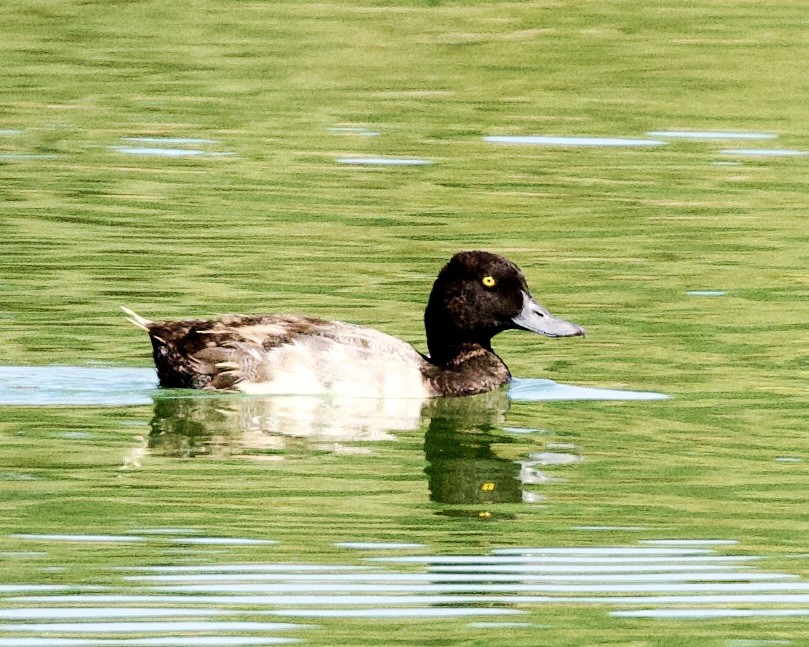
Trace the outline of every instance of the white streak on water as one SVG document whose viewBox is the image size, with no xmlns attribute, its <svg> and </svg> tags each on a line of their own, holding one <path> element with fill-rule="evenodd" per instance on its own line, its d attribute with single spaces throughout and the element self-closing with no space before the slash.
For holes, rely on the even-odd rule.
<svg viewBox="0 0 809 647">
<path fill-rule="evenodd" d="M 432 160 L 418 159 L 397 158 L 375 157 L 342 157 L 336 159 L 337 164 L 368 166 L 423 166 L 435 164 Z"/>
<path fill-rule="evenodd" d="M 351 594 L 297 595 L 277 595 L 98 595 L 28 596 L 11 598 L 15 602 L 39 603 L 150 604 L 176 604 L 199 605 L 221 604 L 225 605 L 272 606 L 280 605 L 353 606 L 458 604 L 476 602 L 498 602 L 521 601 L 525 598 L 534 601 L 553 601 L 555 597 L 480 595 L 355 595 Z"/>
<path fill-rule="evenodd" d="M 601 563 L 616 564 L 700 563 L 737 562 L 754 561 L 764 559 L 759 556 L 725 556 L 701 554 L 696 556 L 614 556 L 608 555 L 602 556 L 536 555 L 522 555 L 518 553 L 499 556 L 453 555 L 419 555 L 365 558 L 365 561 L 393 563 L 426 563 L 435 565 L 450 564 L 467 564 L 472 565 L 495 564 L 597 564 Z M 696 551 L 700 553 L 710 553 L 713 551 Z"/>
<path fill-rule="evenodd" d="M 509 390 L 509 396 L 512 400 L 528 402 L 539 401 L 590 400 L 662 400 L 669 399 L 668 395 L 652 392 L 606 389 L 560 384 L 548 379 L 526 378 L 514 378 L 511 382 Z"/>
<path fill-rule="evenodd" d="M 744 132 L 718 131 L 683 131 L 671 130 L 669 131 L 658 131 L 646 132 L 647 136 L 654 137 L 660 137 L 676 139 L 701 140 L 766 140 L 775 139 L 778 135 L 770 133 Z"/>
<path fill-rule="evenodd" d="M 809 616 L 809 608 L 803 609 L 736 609 L 732 608 L 710 609 L 688 609 L 684 608 L 670 609 L 654 609 L 623 611 L 614 611 L 610 612 L 611 617 L 636 618 L 679 619 L 745 618 L 764 617 L 788 617 Z"/>
<path fill-rule="evenodd" d="M 606 531 L 620 531 L 635 532 L 648 530 L 648 527 L 636 526 L 572 526 L 570 529 L 582 531 L 593 531 L 597 532 Z"/>
<path fill-rule="evenodd" d="M 556 583 L 656 582 L 677 581 L 740 581 L 797 579 L 796 575 L 783 573 L 720 571 L 602 574 L 580 573 L 576 574 L 566 573 L 562 574 L 532 573 L 523 571 L 512 573 L 436 573 L 347 573 L 325 574 L 277 573 L 248 574 L 176 575 L 131 576 L 123 579 L 128 581 L 141 582 L 198 584 L 228 582 L 320 582 L 329 583 L 364 582 L 387 583 L 431 583 L 439 585 L 451 582 L 526 582 L 530 581 Z"/>
<path fill-rule="evenodd" d="M 185 144 L 196 144 L 200 145 L 205 144 L 216 144 L 220 143 L 216 140 L 202 138 L 180 137 L 122 137 L 122 141 L 145 143 L 170 144 L 180 145 Z"/>
<path fill-rule="evenodd" d="M 156 588 L 156 592 L 187 593 L 279 594 L 284 593 L 452 593 L 535 593 L 539 594 L 614 593 L 664 593 L 679 592 L 686 593 L 737 592 L 741 593 L 762 592 L 800 592 L 809 591 L 809 582 L 766 582 L 752 581 L 746 582 L 676 583 L 667 581 L 649 584 L 642 583 L 620 584 L 480 584 L 476 583 L 460 584 L 427 583 L 423 584 L 329 584 L 325 583 L 297 584 L 282 583 L 272 584 L 259 584 L 181 585 Z"/>
<path fill-rule="evenodd" d="M 473 622 L 466 625 L 473 628 L 495 629 L 502 628 L 528 628 L 537 627 L 541 626 L 534 623 L 520 622 Z"/>
<path fill-rule="evenodd" d="M 518 573 L 522 574 L 543 573 L 566 574 L 576 574 L 589 573 L 593 574 L 608 573 L 657 572 L 688 572 L 692 571 L 705 572 L 707 568 L 716 571 L 738 571 L 740 565 L 735 564 L 703 562 L 704 563 L 669 563 L 591 564 L 550 565 L 542 564 L 490 564 L 484 565 L 478 564 L 460 565 L 432 566 L 427 569 L 433 572 Z"/>
<path fill-rule="evenodd" d="M 307 626 L 293 623 L 236 621 L 231 622 L 225 621 L 220 622 L 212 621 L 174 621 L 172 622 L 97 622 L 63 623 L 15 624 L 0 625 L 0 631 L 7 632 L 22 632 L 43 633 L 47 632 L 76 633 L 125 633 L 166 632 L 265 631 L 284 631 L 302 628 Z"/>
<path fill-rule="evenodd" d="M 160 535 L 189 534 L 198 534 L 202 531 L 196 529 L 186 528 L 154 528 L 150 529 L 135 529 L 126 532 L 129 534 Z"/>
<path fill-rule="evenodd" d="M 463 607 L 459 608 L 439 607 L 432 607 L 414 608 L 382 608 L 360 609 L 282 609 L 271 612 L 273 615 L 310 618 L 430 618 L 478 616 L 512 615 L 526 613 L 525 611 L 513 609 L 491 608 L 475 608 Z"/>
<path fill-rule="evenodd" d="M 628 556 L 640 557 L 657 556 L 683 556 L 710 555 L 713 551 L 705 549 L 633 547 L 582 547 L 560 548 L 528 547 L 519 548 L 509 548 L 495 549 L 491 551 L 493 555 L 533 555 L 562 556 L 594 556 L 605 557 Z"/>
<path fill-rule="evenodd" d="M 658 604 L 738 604 L 742 605 L 753 604 L 771 605 L 776 604 L 809 604 L 809 594 L 706 594 L 702 595 L 663 595 L 641 596 L 605 596 L 593 597 L 589 596 L 563 597 L 554 598 L 555 600 L 566 603 L 611 604 L 649 605 Z"/>
<path fill-rule="evenodd" d="M 418 543 L 368 542 L 338 542 L 333 544 L 334 546 L 338 547 L 365 550 L 373 550 L 380 549 L 384 550 L 401 549 L 417 549 L 426 547 L 426 545 Z"/>
<path fill-rule="evenodd" d="M 49 405 L 122 406 L 152 404 L 150 394 L 158 387 L 155 369 L 106 367 L 42 366 L 0 366 L 0 405 L 44 406 Z"/>
<path fill-rule="evenodd" d="M 366 128 L 358 127 L 331 127 L 327 130 L 332 133 L 341 134 L 350 134 L 368 137 L 374 137 L 379 135 L 381 133 Z"/>
<path fill-rule="evenodd" d="M 155 617 L 176 616 L 201 616 L 236 615 L 234 611 L 212 609 L 166 608 L 105 607 L 98 608 L 67 607 L 62 608 L 52 606 L 43 608 L 28 608 L 0 609 L 0 620 L 55 620 L 78 619 L 121 618 Z"/>
<path fill-rule="evenodd" d="M 118 153 L 141 156 L 172 157 L 194 157 L 206 155 L 206 151 L 198 149 L 184 149 L 162 148 L 140 147 L 134 147 L 114 146 L 109 148 Z"/>
<path fill-rule="evenodd" d="M 174 543 L 201 545 L 258 545 L 277 544 L 278 542 L 274 540 L 238 538 L 216 537 L 184 537 L 182 538 L 174 538 L 170 541 Z"/>
<path fill-rule="evenodd" d="M 759 593 L 715 594 L 706 593 L 693 595 L 591 596 L 584 595 L 566 596 L 551 595 L 437 594 L 409 595 L 358 595 L 354 594 L 290 595 L 97 595 L 33 596 L 9 598 L 9 601 L 31 603 L 164 604 L 209 605 L 213 604 L 259 606 L 293 605 L 312 606 L 372 606 L 454 604 L 468 603 L 539 604 L 543 603 L 631 605 L 677 604 L 809 604 L 809 593 Z M 262 611 L 251 611 L 258 615 Z"/>
<path fill-rule="evenodd" d="M 728 292 L 719 290 L 693 290 L 686 293 L 691 296 L 702 296 L 707 297 L 726 296 Z"/>
<path fill-rule="evenodd" d="M 534 466 L 539 465 L 543 466 L 558 465 L 566 465 L 582 461 L 581 456 L 574 454 L 558 452 L 537 452 L 529 454 L 529 461 L 523 461 L 522 464 L 528 466 Z"/>
<path fill-rule="evenodd" d="M 37 541 L 87 542 L 113 543 L 136 542 L 144 542 L 146 538 L 132 535 L 96 535 L 62 534 L 14 534 L 13 538 Z"/>
<path fill-rule="evenodd" d="M 665 142 L 657 140 L 629 138 L 563 136 L 547 136 L 531 135 L 529 136 L 487 136 L 483 138 L 486 142 L 504 144 L 531 145 L 560 146 L 565 147 L 647 147 L 664 146 Z"/>
<path fill-rule="evenodd" d="M 0 585 L 0 594 L 31 592 L 61 591 L 84 587 L 64 585 L 40 585 L 18 584 L 6 584 L 4 585 Z"/>
<path fill-rule="evenodd" d="M 506 426 L 502 426 L 501 430 L 509 433 L 521 435 L 540 434 L 553 434 L 553 432 L 546 430 L 542 429 L 530 428 L 518 427 Z"/>
<path fill-rule="evenodd" d="M 9 481 L 26 481 L 39 480 L 35 476 L 28 474 L 16 472 L 2 472 L 0 475 L 0 480 Z M 88 437 L 90 437 L 88 433 Z M 65 437 L 64 435 L 61 437 Z"/>
<path fill-rule="evenodd" d="M 719 151 L 719 153 L 727 155 L 755 156 L 762 157 L 785 157 L 804 156 L 809 155 L 808 151 L 795 150 L 791 149 L 724 149 Z"/>
<path fill-rule="evenodd" d="M 254 636 L 250 637 L 226 636 L 168 636 L 157 638 L 109 639 L 44 638 L 0 638 L 0 647 L 254 647 L 258 645 L 275 645 L 300 643 L 299 639 L 275 637 Z"/>
</svg>

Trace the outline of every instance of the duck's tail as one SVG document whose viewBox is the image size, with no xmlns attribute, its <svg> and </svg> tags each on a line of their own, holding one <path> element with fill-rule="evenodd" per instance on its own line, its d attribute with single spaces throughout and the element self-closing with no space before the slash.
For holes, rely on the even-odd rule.
<svg viewBox="0 0 809 647">
<path fill-rule="evenodd" d="M 137 327 L 148 332 L 150 332 L 154 322 L 139 315 L 128 307 L 120 306 L 121 310 L 127 315 L 127 320 Z"/>
</svg>

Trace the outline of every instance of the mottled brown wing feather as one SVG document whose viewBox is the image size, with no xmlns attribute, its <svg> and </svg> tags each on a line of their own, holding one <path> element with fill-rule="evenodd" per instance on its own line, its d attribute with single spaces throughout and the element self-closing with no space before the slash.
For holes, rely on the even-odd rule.
<svg viewBox="0 0 809 647">
<path fill-rule="evenodd" d="M 217 320 L 185 320 L 158 322 L 150 322 L 148 328 L 153 347 L 153 354 L 161 386 L 169 388 L 203 388 L 208 387 L 222 389 L 232 388 L 238 382 L 239 374 L 233 370 L 242 364 L 246 353 L 269 349 L 289 342 L 297 335 L 316 334 L 318 329 L 330 323 L 319 319 L 289 315 L 229 315 Z"/>
</svg>

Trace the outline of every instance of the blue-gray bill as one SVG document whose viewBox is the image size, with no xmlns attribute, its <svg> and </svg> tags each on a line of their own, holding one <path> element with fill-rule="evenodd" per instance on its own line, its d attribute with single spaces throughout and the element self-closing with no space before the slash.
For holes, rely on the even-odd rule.
<svg viewBox="0 0 809 647">
<path fill-rule="evenodd" d="M 576 324 L 553 315 L 543 306 L 534 300 L 530 294 L 523 292 L 523 306 L 521 312 L 511 319 L 516 327 L 551 337 L 585 336 L 585 329 Z"/>
</svg>

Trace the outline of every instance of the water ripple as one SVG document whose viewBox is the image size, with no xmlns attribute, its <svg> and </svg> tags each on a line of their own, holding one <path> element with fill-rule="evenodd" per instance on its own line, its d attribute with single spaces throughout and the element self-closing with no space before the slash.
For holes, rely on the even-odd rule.
<svg viewBox="0 0 809 647">
<path fill-rule="evenodd" d="M 645 539 L 636 545 L 561 547 L 530 546 L 495 549 L 484 555 L 399 555 L 363 558 L 360 564 L 229 563 L 179 566 L 141 566 L 124 569 L 119 586 L 103 592 L 62 592 L 75 586 L 18 585 L 0 590 L 6 601 L 16 605 L 1 612 L 0 619 L 8 621 L 47 620 L 52 622 L 0 624 L 0 631 L 22 637 L 0 637 L 0 647 L 46 645 L 24 635 L 36 633 L 87 634 L 163 634 L 150 644 L 150 638 L 59 638 L 80 645 L 184 645 L 182 633 L 197 632 L 196 645 L 225 645 L 235 632 L 256 632 L 264 642 L 232 644 L 265 644 L 292 639 L 265 634 L 303 627 L 283 618 L 401 620 L 499 616 L 526 613 L 525 605 L 582 605 L 607 606 L 615 618 L 690 619 L 809 616 L 809 584 L 794 574 L 755 568 L 763 555 L 722 555 L 718 551 L 739 546 L 733 539 Z M 191 619 L 239 615 L 239 620 Z M 374 549 L 396 550 L 394 543 L 380 543 Z M 347 541 L 344 548 L 361 544 Z M 281 622 L 266 622 L 269 615 Z"/>
</svg>

